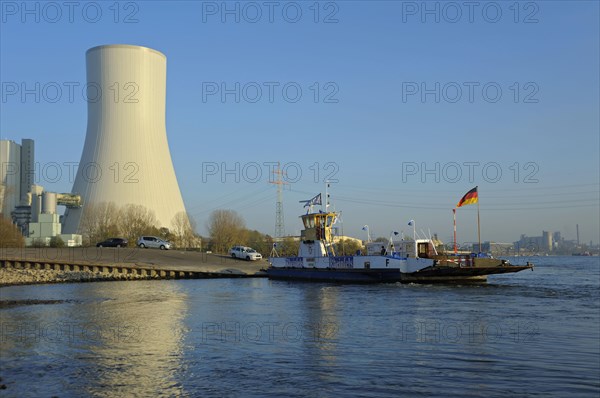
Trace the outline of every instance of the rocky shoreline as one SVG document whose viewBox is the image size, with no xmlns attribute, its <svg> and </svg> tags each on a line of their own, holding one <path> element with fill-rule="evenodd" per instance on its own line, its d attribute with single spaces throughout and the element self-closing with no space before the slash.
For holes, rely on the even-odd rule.
<svg viewBox="0 0 600 398">
<path fill-rule="evenodd" d="M 17 285 L 34 284 L 57 283 L 85 282 L 104 281 L 129 280 L 133 280 L 152 279 L 152 277 L 134 274 L 108 274 L 99 272 L 85 271 L 68 271 L 28 269 L 0 268 L 0 287 Z"/>
</svg>

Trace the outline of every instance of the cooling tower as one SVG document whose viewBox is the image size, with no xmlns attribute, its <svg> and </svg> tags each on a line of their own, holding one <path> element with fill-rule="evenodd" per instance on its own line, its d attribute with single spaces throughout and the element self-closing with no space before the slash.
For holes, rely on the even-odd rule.
<svg viewBox="0 0 600 398">
<path fill-rule="evenodd" d="M 86 54 L 88 118 L 86 138 L 72 192 L 81 195 L 84 208 L 87 204 L 113 202 L 118 206 L 129 204 L 141 205 L 155 212 L 159 227 L 171 228 L 172 219 L 177 213 L 185 211 L 168 146 L 165 123 L 166 79 L 166 56 L 154 49 L 130 45 L 105 45 L 89 49 Z M 83 208 L 66 210 L 63 228 L 64 233 L 78 233 Z"/>
</svg>

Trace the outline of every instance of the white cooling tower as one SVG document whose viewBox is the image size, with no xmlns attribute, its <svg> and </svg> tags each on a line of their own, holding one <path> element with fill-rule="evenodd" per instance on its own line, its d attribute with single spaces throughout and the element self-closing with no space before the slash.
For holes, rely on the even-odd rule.
<svg viewBox="0 0 600 398">
<path fill-rule="evenodd" d="M 159 227 L 171 228 L 172 219 L 176 214 L 185 210 L 172 162 L 168 145 L 165 123 L 166 79 L 166 56 L 158 51 L 144 47 L 129 45 L 105 45 L 89 49 L 86 54 L 88 99 L 88 121 L 86 138 L 72 192 L 81 195 L 83 205 L 105 202 L 113 202 L 118 206 L 129 204 L 142 205 L 155 212 Z M 63 230 L 66 234 L 79 232 L 82 209 L 66 209 Z"/>
</svg>

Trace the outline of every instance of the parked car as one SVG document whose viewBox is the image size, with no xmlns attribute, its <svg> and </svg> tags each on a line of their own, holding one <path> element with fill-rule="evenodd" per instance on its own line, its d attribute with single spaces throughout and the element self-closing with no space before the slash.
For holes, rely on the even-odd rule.
<svg viewBox="0 0 600 398">
<path fill-rule="evenodd" d="M 98 243 L 97 243 L 96 247 L 127 247 L 128 243 L 129 242 L 125 239 L 121 238 L 110 238 L 106 240 Z"/>
<path fill-rule="evenodd" d="M 234 246 L 229 250 L 229 254 L 234 258 L 244 259 L 249 261 L 262 260 L 262 255 L 255 250 L 249 247 L 241 246 Z"/>
<path fill-rule="evenodd" d="M 172 244 L 169 242 L 162 239 L 158 237 L 152 236 L 141 236 L 137 241 L 137 245 L 141 248 L 158 248 L 162 250 L 167 250 L 171 248 Z"/>
</svg>

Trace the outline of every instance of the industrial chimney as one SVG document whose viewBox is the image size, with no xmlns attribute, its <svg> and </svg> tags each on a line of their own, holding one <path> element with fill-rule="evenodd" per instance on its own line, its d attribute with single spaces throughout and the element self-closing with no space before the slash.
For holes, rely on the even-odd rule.
<svg viewBox="0 0 600 398">
<path fill-rule="evenodd" d="M 158 51 L 144 47 L 129 45 L 104 45 L 89 49 L 86 54 L 87 70 L 88 121 L 85 143 L 72 191 L 82 197 L 83 207 L 67 209 L 64 219 L 63 233 L 79 233 L 81 217 L 86 205 L 113 201 L 118 207 L 130 204 L 142 205 L 155 213 L 159 227 L 170 228 L 173 217 L 185 209 L 174 170 L 167 140 L 165 121 L 166 81 L 166 56 Z"/>
</svg>

